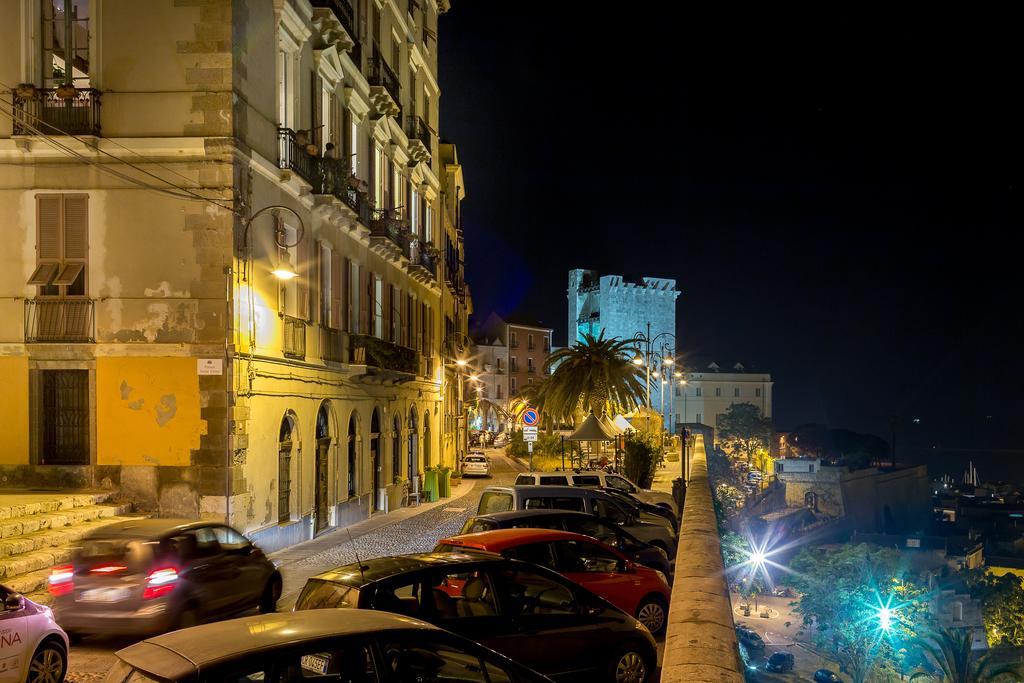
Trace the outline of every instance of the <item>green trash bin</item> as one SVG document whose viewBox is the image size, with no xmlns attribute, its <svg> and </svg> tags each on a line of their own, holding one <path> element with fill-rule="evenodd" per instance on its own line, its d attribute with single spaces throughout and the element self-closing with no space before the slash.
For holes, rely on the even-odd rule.
<svg viewBox="0 0 1024 683">
<path fill-rule="evenodd" d="M 428 470 L 425 472 L 423 488 L 424 498 L 429 502 L 433 502 L 437 501 L 439 496 L 438 481 L 438 473 L 432 470 Z"/>
<path fill-rule="evenodd" d="M 439 483 L 440 496 L 443 498 L 447 498 L 451 497 L 451 469 L 440 472 Z"/>
</svg>

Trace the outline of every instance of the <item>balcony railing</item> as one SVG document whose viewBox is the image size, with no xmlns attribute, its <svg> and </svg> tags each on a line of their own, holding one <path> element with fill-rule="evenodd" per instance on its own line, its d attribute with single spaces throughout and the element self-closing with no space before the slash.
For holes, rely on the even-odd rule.
<svg viewBox="0 0 1024 683">
<path fill-rule="evenodd" d="M 95 341 L 94 322 L 95 302 L 90 299 L 63 299 L 59 300 L 31 299 L 25 301 L 25 342 L 30 343 L 88 343 Z"/>
<path fill-rule="evenodd" d="M 301 359 L 305 357 L 306 349 L 306 322 L 301 319 L 286 315 L 281 315 L 284 323 L 283 334 L 283 352 L 285 356 Z"/>
<path fill-rule="evenodd" d="M 320 326 L 320 344 L 321 358 L 325 361 L 341 363 L 348 362 L 345 346 L 345 333 L 337 329 Z"/>
<path fill-rule="evenodd" d="M 430 129 L 421 117 L 409 115 L 407 119 L 406 129 L 407 135 L 410 141 L 410 151 L 420 158 L 415 160 L 424 160 L 430 157 L 432 153 L 432 133 Z"/>
<path fill-rule="evenodd" d="M 355 37 L 356 39 L 354 10 L 350 0 L 312 0 L 311 4 L 314 7 L 330 9 L 354 41 Z"/>
<path fill-rule="evenodd" d="M 368 335 L 350 335 L 350 363 L 410 374 L 417 374 L 420 370 L 420 356 L 415 350 Z"/>
<path fill-rule="evenodd" d="M 375 210 L 369 224 L 371 238 L 385 238 L 398 248 L 406 258 L 410 258 L 410 244 L 407 236 L 408 230 L 408 220 L 398 218 L 394 209 L 385 209 L 383 210 Z"/>
<path fill-rule="evenodd" d="M 29 126 L 47 135 L 100 135 L 100 91 L 91 88 L 77 89 L 71 98 L 58 97 L 56 89 L 19 88 L 13 91 L 14 118 L 12 131 L 14 135 L 34 135 Z"/>
<path fill-rule="evenodd" d="M 345 161 L 331 157 L 314 158 L 318 165 L 316 173 L 318 179 L 314 183 L 314 194 L 327 194 L 332 195 L 344 203 L 356 213 L 361 223 L 369 227 L 372 215 L 368 198 L 366 193 L 356 187 L 356 183 Z"/>
<path fill-rule="evenodd" d="M 396 74 L 383 58 L 375 44 L 370 66 L 370 73 L 369 84 L 372 86 L 383 86 L 396 105 L 401 106 L 400 91 L 400 82 Z"/>
<path fill-rule="evenodd" d="M 303 139 L 303 136 L 288 128 L 278 128 L 279 150 L 279 168 L 293 171 L 297 173 L 310 184 L 315 186 L 321 183 L 321 176 L 319 158 L 310 154 L 307 150 L 307 146 L 313 143 L 311 139 Z"/>
</svg>

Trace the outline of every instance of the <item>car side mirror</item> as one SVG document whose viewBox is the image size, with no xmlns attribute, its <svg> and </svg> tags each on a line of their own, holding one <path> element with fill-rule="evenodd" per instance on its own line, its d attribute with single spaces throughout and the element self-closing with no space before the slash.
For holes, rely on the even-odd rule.
<svg viewBox="0 0 1024 683">
<path fill-rule="evenodd" d="M 15 593 L 8 595 L 4 602 L 4 611 L 17 611 L 23 609 L 25 606 L 25 599 L 22 595 Z"/>
</svg>

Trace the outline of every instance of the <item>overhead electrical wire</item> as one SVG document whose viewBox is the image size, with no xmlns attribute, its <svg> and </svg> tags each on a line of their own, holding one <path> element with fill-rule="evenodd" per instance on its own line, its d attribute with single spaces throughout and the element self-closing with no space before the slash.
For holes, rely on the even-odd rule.
<svg viewBox="0 0 1024 683">
<path fill-rule="evenodd" d="M 56 140 L 53 135 L 44 132 L 18 114 L 30 117 L 64 136 L 69 137 L 83 144 L 88 144 L 86 141 L 26 111 L 15 113 L 13 102 L 0 98 L 0 105 L 5 105 L 11 109 L 0 108 L 0 113 L 13 122 L 17 122 L 42 139 L 43 142 L 67 155 L 75 157 L 85 163 L 95 166 L 100 170 L 144 189 L 157 192 L 180 199 L 206 202 L 235 214 L 241 213 L 233 207 L 226 205 L 215 199 L 193 192 L 190 188 L 179 186 L 116 155 L 96 147 L 96 151 L 165 184 L 170 187 L 156 186 L 115 170 L 104 164 L 83 155 Z M 171 169 L 166 169 L 184 178 L 184 176 Z M 162 168 L 166 167 L 156 164 Z M 123 145 L 118 145 L 126 149 Z"/>
</svg>

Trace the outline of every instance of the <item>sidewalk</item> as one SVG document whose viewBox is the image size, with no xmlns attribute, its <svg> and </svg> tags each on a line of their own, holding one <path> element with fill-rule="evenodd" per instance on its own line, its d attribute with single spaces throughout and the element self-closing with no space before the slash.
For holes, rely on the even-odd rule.
<svg viewBox="0 0 1024 683">
<path fill-rule="evenodd" d="M 321 552 L 331 549 L 340 544 L 349 542 L 349 533 L 354 540 L 388 525 L 397 523 L 449 504 L 469 494 L 474 489 L 474 482 L 463 479 L 457 487 L 453 487 L 452 496 L 448 498 L 440 498 L 436 501 L 403 508 L 387 513 L 378 513 L 363 521 L 325 533 L 313 539 L 283 549 L 267 555 L 280 569 L 296 562 L 304 560 Z"/>
</svg>

